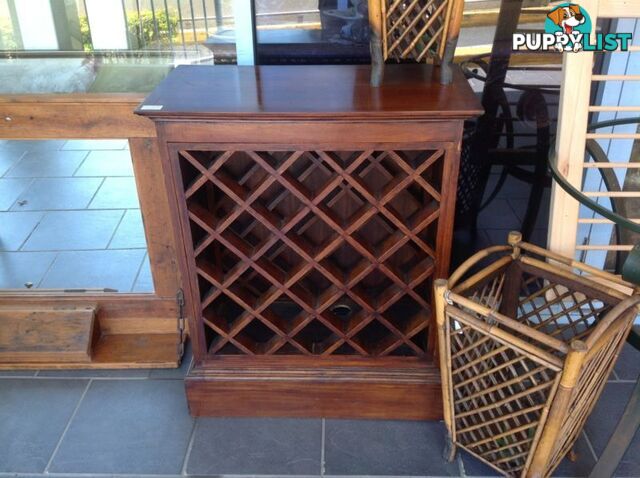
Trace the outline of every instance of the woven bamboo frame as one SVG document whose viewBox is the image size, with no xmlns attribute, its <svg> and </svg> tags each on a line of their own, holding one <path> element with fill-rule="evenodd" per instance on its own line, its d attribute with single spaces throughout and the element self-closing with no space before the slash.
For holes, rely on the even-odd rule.
<svg viewBox="0 0 640 478">
<path fill-rule="evenodd" d="M 368 4 L 371 39 L 372 61 L 373 65 L 372 82 L 373 86 L 379 86 L 382 82 L 384 62 L 390 60 L 398 61 L 429 62 L 441 65 L 440 78 L 441 82 L 446 84 L 451 81 L 450 63 L 452 61 L 459 34 L 464 4 L 463 0 L 369 0 Z"/>
<path fill-rule="evenodd" d="M 496 246 L 477 253 L 458 268 L 449 279 L 434 281 L 436 314 L 443 390 L 444 417 L 449 436 L 450 460 L 459 446 L 506 476 L 548 477 L 573 446 L 604 386 L 635 317 L 639 313 L 640 292 L 635 286 L 617 277 L 527 243 L 522 243 L 520 233 L 509 233 L 509 246 Z"/>
</svg>

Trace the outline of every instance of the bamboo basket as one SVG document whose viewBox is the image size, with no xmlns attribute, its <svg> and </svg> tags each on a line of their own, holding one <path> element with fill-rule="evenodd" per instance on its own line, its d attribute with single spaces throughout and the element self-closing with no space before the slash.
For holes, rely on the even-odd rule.
<svg viewBox="0 0 640 478">
<path fill-rule="evenodd" d="M 448 433 L 448 458 L 452 460 L 458 446 L 506 476 L 548 477 L 571 449 L 600 394 L 637 313 L 640 300 L 636 286 L 610 274 L 521 241 L 521 234 L 511 232 L 508 245 L 492 247 L 478 253 L 461 265 L 448 280 L 438 279 L 434 285 L 445 422 Z"/>
<path fill-rule="evenodd" d="M 390 60 L 401 62 L 429 62 L 440 65 L 440 82 L 446 85 L 452 81 L 451 65 L 455 52 L 463 14 L 464 0 L 368 0 L 368 13 L 371 32 L 370 43 L 372 62 L 372 71 L 371 82 L 373 86 L 380 86 L 383 79 L 385 61 Z"/>
</svg>

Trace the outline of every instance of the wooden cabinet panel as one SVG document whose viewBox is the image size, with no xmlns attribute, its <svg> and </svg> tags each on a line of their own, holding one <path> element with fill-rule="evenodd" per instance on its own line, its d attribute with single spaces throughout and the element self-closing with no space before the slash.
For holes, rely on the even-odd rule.
<svg viewBox="0 0 640 478">
<path fill-rule="evenodd" d="M 440 416 L 439 378 L 433 360 L 434 333 L 431 318 L 432 279 L 448 272 L 462 121 L 478 111 L 478 104 L 458 72 L 450 88 L 418 81 L 431 78 L 431 67 L 389 69 L 392 85 L 376 90 L 368 85 L 368 68 L 347 66 L 334 69 L 338 77 L 356 82 L 348 85 L 308 85 L 308 92 L 317 95 L 306 104 L 280 102 L 290 81 L 295 101 L 303 101 L 299 83 L 310 78 L 314 68 L 258 69 L 251 76 L 245 69 L 189 68 L 172 73 L 137 111 L 156 120 L 160 140 L 165 143 L 162 162 L 172 204 L 173 227 L 184 249 L 179 258 L 196 363 L 186 382 L 191 412 L 197 415 L 330 416 L 340 417 L 433 418 Z M 214 84 L 241 78 L 239 104 L 209 91 L 208 73 L 215 76 Z M 189 87 L 183 102 L 170 93 L 181 89 L 180 82 Z M 242 96 L 260 90 L 264 102 Z M 233 85 L 223 85 L 221 91 L 234 91 Z"/>
</svg>

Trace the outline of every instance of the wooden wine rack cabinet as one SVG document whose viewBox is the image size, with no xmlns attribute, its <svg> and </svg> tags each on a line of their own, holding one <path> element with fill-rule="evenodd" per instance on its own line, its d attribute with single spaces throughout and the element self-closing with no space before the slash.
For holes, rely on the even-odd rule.
<svg viewBox="0 0 640 478">
<path fill-rule="evenodd" d="M 438 372 L 433 362 L 435 337 L 431 316 L 432 279 L 446 275 L 448 270 L 462 121 L 479 112 L 477 101 L 459 72 L 452 86 L 439 85 L 431 66 L 389 67 L 388 86 L 370 88 L 367 67 L 178 67 L 147 99 L 137 111 L 155 119 L 164 153 L 163 170 L 173 203 L 172 227 L 184 249 L 180 262 L 195 363 L 186 380 L 190 411 L 195 415 L 232 415 L 437 418 L 442 411 Z"/>
</svg>

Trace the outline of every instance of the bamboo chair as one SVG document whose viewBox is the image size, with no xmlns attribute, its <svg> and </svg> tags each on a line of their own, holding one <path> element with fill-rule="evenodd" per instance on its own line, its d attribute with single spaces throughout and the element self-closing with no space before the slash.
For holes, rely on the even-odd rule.
<svg viewBox="0 0 640 478">
<path fill-rule="evenodd" d="M 372 61 L 371 85 L 375 87 L 380 86 L 383 81 L 385 61 L 389 60 L 417 62 L 432 62 L 440 66 L 440 83 L 447 84 L 453 80 L 451 67 L 459 34 L 464 4 L 463 0 L 368 0 L 370 30 L 371 28 L 370 45 Z"/>
<path fill-rule="evenodd" d="M 579 202 L 614 223 L 617 242 L 626 244 L 636 239 L 636 246 L 628 253 L 616 251 L 615 274 L 621 274 L 624 280 L 640 285 L 640 243 L 637 243 L 637 238 L 640 233 L 640 224 L 629 219 L 625 201 L 621 198 L 611 198 L 612 210 L 608 209 L 585 195 L 569 183 L 559 171 L 554 156 L 550 163 L 550 169 L 554 179 L 560 187 Z M 590 478 L 598 478 L 606 476 L 612 476 L 640 426 L 640 377 L 638 377 L 633 392 L 620 420 L 610 439 L 608 444 L 591 473 Z M 618 192 L 622 190 L 617 177 L 611 168 L 598 168 L 608 192 Z M 609 163 L 608 158 L 596 140 L 587 138 L 586 149 L 590 156 L 598 163 Z M 624 124 L 640 124 L 640 117 L 595 123 L 589 126 L 588 131 Z M 627 340 L 635 349 L 640 350 L 640 334 L 632 329 L 629 334 Z"/>
</svg>

